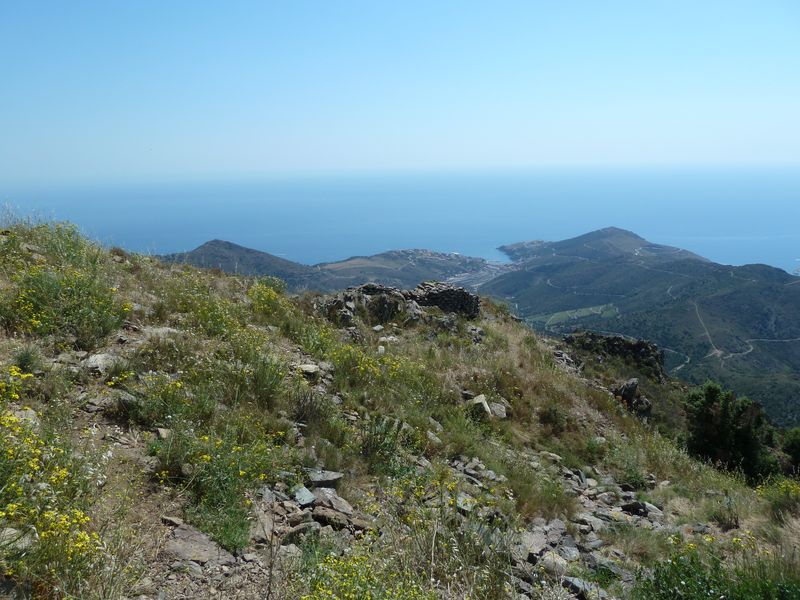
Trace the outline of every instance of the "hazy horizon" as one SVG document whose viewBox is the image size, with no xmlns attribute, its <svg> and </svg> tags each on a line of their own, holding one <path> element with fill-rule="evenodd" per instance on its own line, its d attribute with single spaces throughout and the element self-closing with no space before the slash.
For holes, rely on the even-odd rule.
<svg viewBox="0 0 800 600">
<path fill-rule="evenodd" d="M 0 195 L 0 200 L 27 214 L 73 221 L 101 242 L 153 253 L 185 252 L 211 239 L 222 239 L 308 264 L 405 248 L 423 248 L 502 260 L 497 246 L 531 239 L 560 240 L 612 225 L 630 230 L 652 242 L 682 247 L 718 262 L 729 264 L 766 263 L 791 272 L 800 265 L 800 201 L 800 169 L 640 169 L 574 169 L 474 172 L 295 177 L 249 180 L 26 188 Z"/>
</svg>

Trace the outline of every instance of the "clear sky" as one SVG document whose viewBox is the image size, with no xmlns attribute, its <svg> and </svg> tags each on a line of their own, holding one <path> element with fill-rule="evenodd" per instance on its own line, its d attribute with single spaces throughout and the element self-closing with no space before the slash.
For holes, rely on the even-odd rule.
<svg viewBox="0 0 800 600">
<path fill-rule="evenodd" d="M 120 181 L 242 177 L 273 173 L 411 169 L 459 169 L 561 165 L 800 165 L 800 0 L 507 1 L 224 1 L 0 1 L 0 180 L 6 183 Z"/>
</svg>

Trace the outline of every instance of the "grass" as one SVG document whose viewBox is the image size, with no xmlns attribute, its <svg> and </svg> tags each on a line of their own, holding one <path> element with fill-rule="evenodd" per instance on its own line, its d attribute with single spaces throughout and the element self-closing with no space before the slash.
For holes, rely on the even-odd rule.
<svg viewBox="0 0 800 600">
<path fill-rule="evenodd" d="M 643 565 L 653 565 L 671 552 L 673 548 L 667 535 L 645 530 L 635 526 L 624 523 L 617 523 L 610 526 L 601 531 L 599 535 L 606 543 L 621 550 L 628 557 Z"/>
<path fill-rule="evenodd" d="M 671 538 L 676 548 L 668 559 L 655 566 L 652 577 L 642 576 L 632 594 L 633 598 L 644 600 L 665 600 L 677 597 L 689 599 L 724 598 L 732 600 L 749 600 L 754 599 L 779 600 L 800 597 L 800 562 L 796 550 L 775 552 L 761 548 L 752 540 L 743 541 L 734 537 L 733 548 L 718 548 L 711 537 L 705 542 L 683 542 L 675 538 Z"/>
<path fill-rule="evenodd" d="M 41 369 L 42 365 L 42 356 L 38 349 L 32 345 L 28 345 L 15 352 L 12 358 L 12 364 L 19 368 L 23 373 L 33 373 Z"/>
</svg>

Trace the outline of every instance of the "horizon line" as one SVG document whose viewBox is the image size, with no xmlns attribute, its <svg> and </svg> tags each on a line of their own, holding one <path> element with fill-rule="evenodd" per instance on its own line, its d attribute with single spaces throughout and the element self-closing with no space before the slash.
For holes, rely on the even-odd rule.
<svg viewBox="0 0 800 600">
<path fill-rule="evenodd" d="M 108 178 L 82 178 L 6 181 L 0 189 L 0 195 L 8 190 L 85 187 L 213 184 L 301 180 L 306 179 L 334 179 L 453 175 L 474 176 L 498 174 L 521 175 L 534 173 L 580 171 L 589 172 L 660 172 L 681 171 L 685 172 L 722 171 L 800 171 L 800 163 L 781 163 L 560 163 L 531 165 L 485 166 L 452 166 L 430 167 L 417 166 L 386 168 L 294 169 L 254 172 L 208 174 L 144 174 L 140 176 L 124 176 Z"/>
</svg>

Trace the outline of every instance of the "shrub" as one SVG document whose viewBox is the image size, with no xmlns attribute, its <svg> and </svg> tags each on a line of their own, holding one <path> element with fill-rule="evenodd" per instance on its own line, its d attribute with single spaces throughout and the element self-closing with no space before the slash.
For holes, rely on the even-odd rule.
<svg viewBox="0 0 800 600">
<path fill-rule="evenodd" d="M 796 516 L 800 515 L 800 483 L 798 480 L 784 477 L 775 477 L 763 483 L 757 487 L 757 492 L 760 497 L 766 500 L 770 507 L 771 513 L 774 519 L 780 522 L 784 522 L 791 516 Z"/>
<path fill-rule="evenodd" d="M 518 512 L 527 516 L 542 516 L 549 519 L 557 517 L 569 517 L 574 513 L 576 504 L 574 498 L 568 495 L 561 482 L 536 472 L 523 462 L 518 462 L 507 465 L 502 469 L 508 478 L 508 484 L 513 490 Z"/>
<path fill-rule="evenodd" d="M 24 396 L 26 383 L 31 377 L 13 366 L 4 370 L 0 382 L 0 469 L 0 528 L 4 531 L 0 543 L 0 571 L 37 589 L 47 589 L 58 585 L 68 595 L 80 596 L 83 583 L 99 566 L 103 559 L 104 545 L 87 514 L 90 479 L 81 462 L 75 458 L 65 440 L 41 433 L 33 421 L 10 410 L 9 403 L 21 400 Z"/>
<path fill-rule="evenodd" d="M 248 542 L 250 502 L 246 493 L 256 486 L 277 481 L 279 470 L 286 473 L 297 460 L 284 445 L 285 437 L 283 431 L 271 434 L 261 431 L 248 431 L 247 418 L 241 423 L 232 423 L 224 431 L 216 433 L 212 430 L 200 436 L 189 423 L 175 422 L 167 439 L 157 441 L 153 448 L 160 465 L 159 479 L 163 482 L 171 481 L 183 483 L 191 501 L 186 510 L 187 518 L 225 547 L 235 549 L 243 547 Z"/>
<path fill-rule="evenodd" d="M 647 480 L 643 471 L 646 458 L 641 448 L 636 445 L 625 440 L 615 440 L 609 452 L 606 457 L 606 463 L 616 471 L 618 482 L 632 486 L 635 490 L 642 490 L 646 488 L 647 484 Z"/>
<path fill-rule="evenodd" d="M 793 470 L 798 474 L 800 474 L 800 427 L 796 427 L 787 431 L 785 434 L 782 446 L 783 450 L 788 456 L 791 462 Z"/>
<path fill-rule="evenodd" d="M 723 390 L 717 383 L 709 382 L 704 387 L 691 391 L 686 400 L 688 433 L 687 446 L 692 454 L 712 461 L 730 469 L 740 468 L 752 482 L 777 471 L 777 464 L 768 451 L 768 443 L 774 433 L 761 407 L 746 398 L 736 398 L 732 391 Z"/>
<path fill-rule="evenodd" d="M 147 427 L 170 427 L 173 420 L 183 419 L 199 423 L 208 422 L 212 417 L 216 402 L 202 391 L 189 395 L 184 383 L 165 374 L 151 373 L 143 376 L 134 391 L 137 396 L 137 401 L 126 405 L 129 418 Z"/>
<path fill-rule="evenodd" d="M 283 316 L 290 309 L 285 300 L 282 293 L 285 291 L 285 283 L 276 278 L 268 277 L 260 280 L 251 286 L 246 293 L 251 302 L 253 311 L 257 314 L 269 319 Z"/>
<path fill-rule="evenodd" d="M 291 397 L 291 414 L 293 419 L 309 426 L 317 425 L 330 417 L 334 411 L 332 403 L 327 398 L 311 389 L 304 384 L 296 385 Z"/>
<path fill-rule="evenodd" d="M 77 348 L 90 350 L 97 346 L 108 334 L 120 327 L 131 308 L 129 304 L 116 301 L 116 289 L 108 283 L 95 265 L 80 269 L 72 268 L 56 271 L 37 264 L 21 271 L 14 276 L 15 288 L 10 297 L 5 300 L 7 306 L 4 311 L 5 326 L 21 332 L 41 335 L 56 334 L 62 336 L 74 336 Z"/>
<path fill-rule="evenodd" d="M 388 480 L 386 487 L 381 489 L 383 500 L 377 509 L 381 518 L 382 540 L 393 540 L 401 536 L 405 543 L 373 547 L 376 552 L 383 551 L 390 578 L 392 573 L 415 573 L 420 583 L 428 583 L 439 592 L 438 597 L 498 600 L 509 596 L 508 581 L 511 569 L 510 550 L 514 537 L 509 532 L 514 526 L 513 522 L 499 523 L 480 517 L 480 507 L 493 507 L 496 500 L 492 492 L 473 496 L 474 506 L 478 509 L 463 514 L 458 502 L 459 484 L 448 470 L 437 464 L 431 472 L 420 475 L 410 472 Z"/>
<path fill-rule="evenodd" d="M 33 373 L 42 367 L 42 357 L 36 346 L 26 346 L 15 353 L 13 357 L 13 364 L 19 368 L 22 372 L 29 373 Z"/>
<path fill-rule="evenodd" d="M 728 577 L 722 568 L 721 561 L 716 557 L 704 562 L 696 549 L 689 549 L 685 551 L 674 553 L 670 558 L 656 565 L 653 574 L 652 579 L 641 581 L 633 593 L 633 597 L 642 600 L 672 600 L 676 597 L 687 600 L 715 598 L 729 598 L 724 591 L 728 586 Z"/>
<path fill-rule="evenodd" d="M 726 490 L 723 499 L 709 512 L 709 518 L 720 527 L 721 531 L 728 531 L 739 528 L 740 524 L 740 516 L 735 503 L 734 499 L 730 496 Z"/>
<path fill-rule="evenodd" d="M 224 297 L 210 287 L 209 282 L 196 272 L 187 272 L 180 275 L 175 275 L 168 291 L 171 297 L 171 303 L 177 311 L 184 314 L 189 318 L 190 324 L 209 336 L 221 336 L 227 333 L 235 331 L 245 320 L 245 315 L 242 305 Z"/>
<path fill-rule="evenodd" d="M 401 451 L 403 443 L 407 441 L 407 436 L 402 428 L 402 423 L 388 418 L 373 419 L 362 426 L 361 435 L 361 454 L 374 472 L 385 474 L 397 474 L 412 467 L 403 465 Z"/>
<path fill-rule="evenodd" d="M 314 567 L 307 576 L 310 593 L 301 596 L 302 600 L 320 600 L 334 598 L 367 598 L 377 600 L 435 600 L 436 594 L 424 590 L 414 579 L 414 574 L 395 570 L 387 571 L 378 557 L 378 552 L 372 552 L 368 542 L 363 542 L 341 556 L 330 554 Z"/>
<path fill-rule="evenodd" d="M 196 387 L 211 387 L 216 390 L 219 399 L 232 407 L 244 402 L 250 402 L 263 409 L 272 410 L 283 389 L 285 366 L 273 356 L 260 352 L 247 353 L 240 359 L 228 352 L 221 351 L 216 358 L 192 374 L 192 381 L 196 383 Z"/>
<path fill-rule="evenodd" d="M 541 423 L 549 429 L 552 434 L 557 435 L 563 433 L 566 428 L 568 419 L 567 413 L 556 402 L 550 402 L 538 410 L 538 418 Z"/>
</svg>

